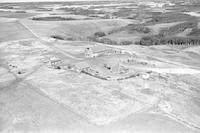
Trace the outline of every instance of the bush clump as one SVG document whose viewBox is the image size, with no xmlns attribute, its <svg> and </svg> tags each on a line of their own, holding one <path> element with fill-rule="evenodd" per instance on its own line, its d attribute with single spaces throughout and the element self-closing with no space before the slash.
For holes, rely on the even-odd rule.
<svg viewBox="0 0 200 133">
<path fill-rule="evenodd" d="M 95 35 L 93 36 L 98 37 L 103 37 L 107 35 L 103 32 L 97 32 L 93 34 Z"/>
</svg>

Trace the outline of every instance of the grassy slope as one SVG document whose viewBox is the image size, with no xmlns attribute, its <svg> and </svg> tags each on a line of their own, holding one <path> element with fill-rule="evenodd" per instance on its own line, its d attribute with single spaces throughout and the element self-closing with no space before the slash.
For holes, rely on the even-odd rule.
<svg viewBox="0 0 200 133">
<path fill-rule="evenodd" d="M 114 20 L 83 20 L 85 21 L 79 20 L 73 21 L 69 21 L 61 22 L 63 21 L 58 22 L 54 22 L 36 21 L 23 21 L 23 23 L 24 23 L 39 35 L 42 36 L 56 35 L 60 35 L 67 38 L 67 37 L 80 38 L 85 38 L 99 31 L 108 31 L 112 29 L 117 27 L 124 26 L 130 23 L 128 20 L 125 20 L 118 19 Z"/>
<path fill-rule="evenodd" d="M 34 35 L 29 31 L 22 25 L 18 22 L 16 21 L 14 22 L 0 23 L 0 42 L 3 42 L 17 40 L 30 38 L 34 38 Z"/>
</svg>

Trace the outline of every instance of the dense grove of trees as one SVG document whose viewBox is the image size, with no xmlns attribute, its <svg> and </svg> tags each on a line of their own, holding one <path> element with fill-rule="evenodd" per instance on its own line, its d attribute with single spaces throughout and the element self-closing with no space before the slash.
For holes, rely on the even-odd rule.
<svg viewBox="0 0 200 133">
<path fill-rule="evenodd" d="M 102 37 L 107 35 L 103 32 L 97 32 L 93 34 L 95 35 L 93 36 L 98 37 Z"/>
<path fill-rule="evenodd" d="M 151 30 L 149 28 L 142 25 L 136 24 L 129 24 L 129 25 L 116 29 L 113 30 L 108 33 L 108 34 L 112 34 L 123 31 L 128 31 L 130 33 L 137 32 L 141 33 L 146 34 L 150 33 Z"/>
<path fill-rule="evenodd" d="M 48 16 L 46 17 L 33 17 L 32 20 L 43 21 L 58 21 L 61 20 L 59 21 L 70 20 L 77 20 L 75 19 L 70 17 L 66 17 L 52 16 Z"/>
<path fill-rule="evenodd" d="M 192 30 L 188 35 L 189 36 L 199 36 L 200 38 L 200 29 L 194 28 Z"/>
<path fill-rule="evenodd" d="M 133 43 L 130 41 L 123 41 L 119 42 L 112 40 L 108 38 L 99 38 L 92 36 L 93 37 L 88 37 L 88 40 L 91 41 L 102 43 L 103 43 L 111 45 L 129 45 Z"/>
<path fill-rule="evenodd" d="M 197 28 L 198 26 L 198 22 L 196 21 L 191 21 L 187 22 L 181 23 L 171 27 L 162 29 L 159 34 L 162 36 L 164 36 L 173 35 L 184 31 L 189 28 Z"/>
<path fill-rule="evenodd" d="M 200 38 L 196 37 L 170 37 L 172 38 L 167 38 L 166 37 L 165 42 L 169 44 L 182 45 L 200 45 Z"/>
<path fill-rule="evenodd" d="M 189 20 L 193 20 L 197 19 L 193 16 L 191 16 L 186 14 L 175 12 L 164 12 L 166 13 L 162 13 L 154 15 L 153 15 L 150 21 L 148 22 L 151 23 L 166 23 L 175 22 Z"/>
<path fill-rule="evenodd" d="M 152 36 L 145 36 L 147 37 L 142 37 L 142 39 L 138 42 L 137 43 L 137 44 L 146 46 L 155 45 L 167 44 L 176 45 L 200 45 L 200 38 L 196 37 L 168 37 Z"/>
<path fill-rule="evenodd" d="M 151 35 L 142 37 L 139 42 L 135 43 L 137 44 L 146 46 L 153 45 L 167 44 L 176 45 L 200 45 L 200 40 L 199 36 L 200 34 L 200 29 L 198 29 L 198 22 L 196 21 L 186 21 L 188 22 L 181 23 L 171 27 L 162 29 L 159 33 L 160 34 L 155 35 Z M 175 35 L 178 33 L 180 33 L 189 28 L 193 28 L 192 29 L 191 33 L 184 37 L 179 37 Z"/>
</svg>

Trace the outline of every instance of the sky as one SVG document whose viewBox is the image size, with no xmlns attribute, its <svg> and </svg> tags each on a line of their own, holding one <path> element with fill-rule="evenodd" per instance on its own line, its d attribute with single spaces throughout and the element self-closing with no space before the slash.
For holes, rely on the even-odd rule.
<svg viewBox="0 0 200 133">
<path fill-rule="evenodd" d="M 0 3 L 5 2 L 35 2 L 42 1 L 46 2 L 51 1 L 85 1 L 83 0 L 0 0 Z M 94 1 L 92 0 L 85 0 L 88 1 Z"/>
</svg>

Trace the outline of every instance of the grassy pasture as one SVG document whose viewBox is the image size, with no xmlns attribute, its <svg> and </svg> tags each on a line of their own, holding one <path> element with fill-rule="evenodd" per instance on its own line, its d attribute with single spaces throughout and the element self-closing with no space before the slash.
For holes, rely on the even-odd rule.
<svg viewBox="0 0 200 133">
<path fill-rule="evenodd" d="M 131 22 L 127 20 L 117 19 L 114 19 L 110 20 L 87 20 L 81 21 L 83 20 L 69 21 L 31 21 L 27 20 L 22 22 L 24 23 L 40 36 L 48 36 L 55 35 L 63 37 L 65 39 L 71 37 L 69 38 L 81 39 L 85 39 L 89 36 L 93 35 L 96 32 L 102 31 L 105 32 L 109 31 L 118 27 L 124 26 L 130 23 Z"/>
<path fill-rule="evenodd" d="M 22 19 L 26 18 L 37 15 L 36 13 L 12 13 L 9 15 L 7 15 L 3 17 L 9 18 L 13 18 Z"/>
<path fill-rule="evenodd" d="M 2 17 L 7 16 L 13 14 L 11 12 L 5 11 L 0 11 L 0 17 Z"/>
<path fill-rule="evenodd" d="M 26 18 L 37 15 L 36 13 L 19 13 L 4 11 L 0 11 L 0 17 L 11 18 L 23 19 Z"/>
<path fill-rule="evenodd" d="M 14 22 L 0 23 L 0 42 L 4 42 L 9 41 L 22 39 L 33 38 L 36 37 L 22 25 L 18 22 L 16 21 Z"/>
</svg>

